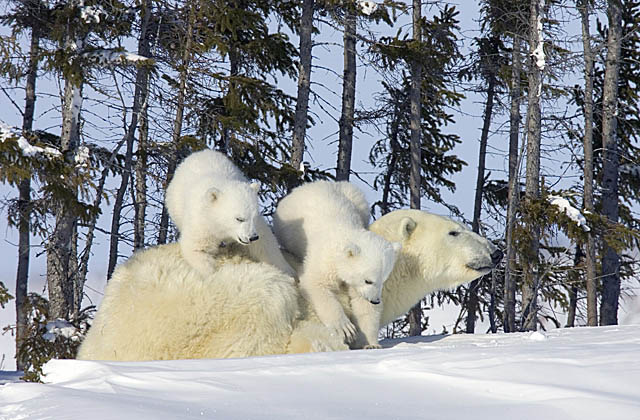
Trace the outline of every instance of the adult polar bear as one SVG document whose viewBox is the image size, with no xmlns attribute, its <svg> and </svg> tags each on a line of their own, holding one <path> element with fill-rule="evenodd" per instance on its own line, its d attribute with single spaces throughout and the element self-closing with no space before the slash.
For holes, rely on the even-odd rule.
<svg viewBox="0 0 640 420">
<path fill-rule="evenodd" d="M 206 279 L 185 262 L 179 246 L 172 244 L 157 247 L 138 253 L 117 268 L 105 291 L 104 299 L 93 325 L 79 351 L 78 358 L 100 360 L 156 360 L 161 359 L 238 357 L 282 353 L 292 353 L 346 349 L 346 345 L 318 321 L 298 300 L 298 293 L 292 279 L 266 264 L 250 262 L 242 256 L 221 260 L 217 271 Z M 450 219 L 417 210 L 398 210 L 381 217 L 369 228 L 390 241 L 400 241 L 403 245 L 391 275 L 385 283 L 382 296 L 384 307 L 380 325 L 385 325 L 406 312 L 423 297 L 433 291 L 457 286 L 489 273 L 502 258 L 502 254 L 490 242 Z"/>
</svg>

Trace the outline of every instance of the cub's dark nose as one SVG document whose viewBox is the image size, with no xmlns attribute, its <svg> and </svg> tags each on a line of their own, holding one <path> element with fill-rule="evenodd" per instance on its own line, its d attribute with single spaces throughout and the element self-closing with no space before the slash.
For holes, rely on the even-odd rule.
<svg viewBox="0 0 640 420">
<path fill-rule="evenodd" d="M 248 239 L 250 240 L 248 241 L 253 242 L 259 239 L 259 235 L 255 234 Z"/>
<path fill-rule="evenodd" d="M 376 305 L 380 304 L 380 300 L 372 300 L 369 302 L 373 304 Z"/>
<path fill-rule="evenodd" d="M 504 255 L 502 251 L 499 250 L 495 250 L 491 255 L 491 259 L 493 264 L 496 265 L 501 261 Z"/>
</svg>

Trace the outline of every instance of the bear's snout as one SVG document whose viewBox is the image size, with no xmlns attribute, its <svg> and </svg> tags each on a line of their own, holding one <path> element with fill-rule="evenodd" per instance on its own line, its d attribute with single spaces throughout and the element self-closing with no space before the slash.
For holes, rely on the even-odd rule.
<svg viewBox="0 0 640 420">
<path fill-rule="evenodd" d="M 257 234 L 253 234 L 249 239 L 250 242 L 253 242 L 258 240 L 259 239 L 259 235 Z"/>
</svg>

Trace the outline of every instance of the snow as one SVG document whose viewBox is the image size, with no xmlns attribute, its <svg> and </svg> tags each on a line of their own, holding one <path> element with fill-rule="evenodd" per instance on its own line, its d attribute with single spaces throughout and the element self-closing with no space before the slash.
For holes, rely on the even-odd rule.
<svg viewBox="0 0 640 420">
<path fill-rule="evenodd" d="M 94 23 L 100 23 L 101 15 L 106 17 L 106 13 L 103 8 L 99 5 L 92 6 L 86 6 L 81 8 L 80 12 L 81 18 L 84 22 L 89 24 Z"/>
<path fill-rule="evenodd" d="M 359 6 L 363 14 L 368 15 L 366 16 L 370 15 L 376 11 L 378 7 L 378 4 L 374 2 L 370 1 L 359 1 Z"/>
<path fill-rule="evenodd" d="M 449 418 L 544 420 L 635 419 L 640 412 L 640 325 L 626 326 L 558 329 L 543 333 L 429 336 L 383 342 L 385 349 L 217 360 L 194 360 L 143 362 L 108 362 L 53 360 L 45 366 L 45 384 L 11 383 L 0 386 L 0 419 L 76 419 L 80 418 L 129 420 L 200 419 L 369 419 L 445 419 Z"/>
<path fill-rule="evenodd" d="M 536 62 L 536 65 L 540 72 L 543 72 L 546 66 L 546 59 L 544 51 L 543 27 L 542 20 L 542 15 L 545 5 L 545 0 L 540 0 L 539 5 L 539 12 L 537 17 L 537 21 L 538 43 L 535 49 L 532 54 Z"/>
<path fill-rule="evenodd" d="M 102 49 L 84 53 L 83 56 L 100 65 L 123 64 L 148 63 L 152 63 L 153 59 L 129 52 L 120 50 L 106 49 Z"/>
<path fill-rule="evenodd" d="M 44 154 L 50 157 L 60 157 L 62 156 L 61 152 L 54 148 L 50 147 L 40 147 L 31 145 L 23 135 L 20 129 L 16 127 L 12 127 L 0 121 L 0 142 L 4 142 L 7 140 L 15 140 L 21 150 L 23 156 L 28 157 L 32 157 L 40 154 Z"/>
<path fill-rule="evenodd" d="M 579 210 L 575 208 L 570 204 L 568 200 L 562 197 L 553 195 L 549 195 L 550 204 L 557 207 L 560 212 L 564 213 L 579 226 L 585 231 L 591 231 L 587 223 L 586 219 Z"/>
<path fill-rule="evenodd" d="M 89 166 L 90 155 L 90 151 L 88 147 L 84 145 L 81 145 L 76 151 L 75 155 L 74 156 L 74 161 L 76 164 L 76 166 L 83 167 L 85 168 Z"/>
<path fill-rule="evenodd" d="M 79 331 L 69 322 L 63 319 L 56 319 L 58 320 L 51 321 L 46 324 L 46 333 L 43 334 L 43 338 L 51 342 L 54 342 L 58 336 L 63 336 L 62 337 L 76 341 L 80 339 L 81 335 Z"/>
</svg>

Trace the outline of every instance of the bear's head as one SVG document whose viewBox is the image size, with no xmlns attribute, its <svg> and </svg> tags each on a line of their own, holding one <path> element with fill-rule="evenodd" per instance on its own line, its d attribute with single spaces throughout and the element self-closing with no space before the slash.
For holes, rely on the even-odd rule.
<svg viewBox="0 0 640 420">
<path fill-rule="evenodd" d="M 398 242 L 390 242 L 371 232 L 364 230 L 358 230 L 339 246 L 335 269 L 337 277 L 353 288 L 355 292 L 373 304 L 379 304 L 381 300 L 382 289 L 384 281 L 388 278 L 392 270 L 401 247 Z"/>
<path fill-rule="evenodd" d="M 470 281 L 489 273 L 502 259 L 503 253 L 487 239 L 475 233 L 463 225 L 448 218 L 417 210 L 397 210 L 382 217 L 372 224 L 370 229 L 388 240 L 400 241 L 402 245 L 401 257 L 408 266 L 418 270 L 420 277 L 429 282 L 432 290 L 450 288 Z"/>
<path fill-rule="evenodd" d="M 192 198 L 198 205 L 187 206 L 190 220 L 185 220 L 184 223 L 195 224 L 194 228 L 207 232 L 224 242 L 236 242 L 243 245 L 247 245 L 252 242 L 259 239 L 257 228 L 260 215 L 259 210 L 257 192 L 259 188 L 259 184 L 228 180 L 220 181 L 212 178 L 202 182 L 194 182 L 194 192 L 197 196 Z"/>
</svg>

